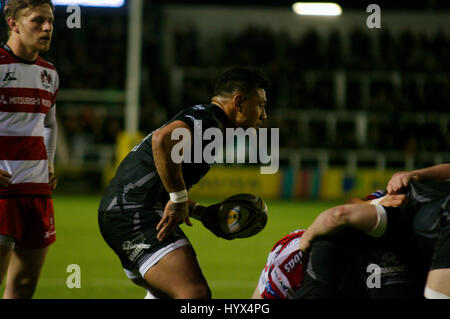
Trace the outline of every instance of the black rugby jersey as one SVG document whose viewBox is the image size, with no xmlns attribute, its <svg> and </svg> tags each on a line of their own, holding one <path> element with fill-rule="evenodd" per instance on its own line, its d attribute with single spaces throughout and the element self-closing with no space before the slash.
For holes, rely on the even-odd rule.
<svg viewBox="0 0 450 319">
<path fill-rule="evenodd" d="M 117 211 L 129 209 L 136 209 L 146 207 L 153 207 L 158 203 L 165 205 L 169 198 L 169 194 L 165 189 L 155 167 L 152 149 L 152 132 L 143 139 L 124 159 L 119 166 L 114 177 L 110 182 L 104 193 L 100 204 L 99 211 Z M 194 128 L 201 123 L 202 132 L 209 128 L 218 128 L 225 137 L 225 127 L 230 127 L 229 122 L 223 110 L 215 104 L 209 104 L 207 105 L 198 105 L 182 110 L 173 118 L 162 126 L 163 127 L 172 122 L 179 120 L 185 122 L 189 126 L 192 136 L 194 136 Z M 189 163 L 182 162 L 182 173 L 185 184 L 188 190 L 194 185 L 209 171 L 211 164 L 204 161 L 202 155 L 200 163 L 194 163 L 194 159 Z M 193 158 L 194 156 L 194 141 L 191 144 L 191 152 Z M 203 149 L 208 143 L 208 141 L 203 141 Z"/>
</svg>

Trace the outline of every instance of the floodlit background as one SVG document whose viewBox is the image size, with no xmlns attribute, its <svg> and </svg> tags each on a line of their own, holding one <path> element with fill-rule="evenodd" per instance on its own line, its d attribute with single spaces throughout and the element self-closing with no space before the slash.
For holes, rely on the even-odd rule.
<svg viewBox="0 0 450 319">
<path fill-rule="evenodd" d="M 57 104 L 59 128 L 56 167 L 59 183 L 54 195 L 57 233 L 57 241 L 51 248 L 35 298 L 141 298 L 146 294 L 127 280 L 116 257 L 103 241 L 98 230 L 96 212 L 102 191 L 112 175 L 118 162 L 139 139 L 157 128 L 184 107 L 209 102 L 213 80 L 224 68 L 234 65 L 253 65 L 261 68 L 271 80 L 266 127 L 280 128 L 280 171 L 272 175 L 260 175 L 258 166 L 230 165 L 216 167 L 190 192 L 192 197 L 208 204 L 235 193 L 246 192 L 262 195 L 269 207 L 269 223 L 265 230 L 252 239 L 227 241 L 215 238 L 196 222 L 193 228 L 184 227 L 196 251 L 215 298 L 247 298 L 251 295 L 268 253 L 274 243 L 289 231 L 308 226 L 318 213 L 353 196 L 363 196 L 384 186 L 394 171 L 424 167 L 450 161 L 450 4 L 440 1 L 378 3 L 381 9 L 381 28 L 369 28 L 366 23 L 370 15 L 359 1 L 340 1 L 341 14 L 334 16 L 305 16 L 294 13 L 291 1 L 259 1 L 257 6 L 250 1 L 143 1 L 141 10 L 131 10 L 138 0 L 129 0 L 117 8 L 81 7 L 81 28 L 68 29 L 67 21 L 72 16 L 65 6 L 57 6 L 54 37 L 51 51 L 45 55 L 58 68 L 61 84 Z M 77 263 L 81 268 L 81 288 L 66 288 L 66 266 Z M 1 21 L 1 38 L 6 40 L 6 25 Z"/>
</svg>

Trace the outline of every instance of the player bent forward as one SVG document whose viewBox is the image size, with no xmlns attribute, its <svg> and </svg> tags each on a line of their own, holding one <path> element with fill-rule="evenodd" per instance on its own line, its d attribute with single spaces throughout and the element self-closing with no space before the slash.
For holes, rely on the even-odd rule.
<svg viewBox="0 0 450 319">
<path fill-rule="evenodd" d="M 265 110 L 267 81 L 255 70 L 248 68 L 233 68 L 224 73 L 218 81 L 210 104 L 198 105 L 183 110 L 163 126 L 150 134 L 127 155 L 120 165 L 114 177 L 105 191 L 99 209 L 99 226 L 104 239 L 119 257 L 126 274 L 135 283 L 145 288 L 156 297 L 183 298 L 211 298 L 211 292 L 199 266 L 195 253 L 187 238 L 178 225 L 184 223 L 191 226 L 188 214 L 189 208 L 187 191 L 209 171 L 211 165 L 204 161 L 200 163 L 184 162 L 177 164 L 171 159 L 171 149 L 180 141 L 171 139 L 172 132 L 178 128 L 189 129 L 192 138 L 195 126 L 201 119 L 203 129 L 219 128 L 223 133 L 227 127 L 258 128 L 267 117 Z M 194 157 L 194 141 L 191 145 L 191 153 Z"/>
<path fill-rule="evenodd" d="M 7 42 L 0 45 L 0 230 L 0 284 L 8 272 L 3 298 L 31 298 L 34 293 L 47 252 L 48 246 L 55 241 L 54 215 L 51 191 L 56 185 L 53 166 L 56 144 L 56 131 L 55 100 L 58 89 L 58 76 L 54 66 L 39 57 L 39 53 L 48 51 L 52 37 L 54 16 L 51 0 L 10 0 L 4 9 L 5 17 L 9 30 L 9 38 Z"/>
<path fill-rule="evenodd" d="M 287 298 L 334 298 L 338 295 L 342 298 L 358 299 L 363 298 L 420 298 L 426 278 L 422 272 L 428 270 L 419 265 L 431 266 L 425 290 L 425 298 L 446 298 L 450 280 L 446 276 L 448 269 L 448 229 L 450 220 L 448 216 L 448 182 L 424 185 L 416 184 L 412 194 L 419 194 L 408 199 L 415 201 L 410 208 L 398 208 L 407 204 L 406 195 L 397 193 L 407 187 L 410 181 L 444 181 L 450 177 L 450 164 L 442 164 L 409 172 L 398 172 L 391 178 L 386 191 L 377 191 L 367 196 L 365 200 L 353 199 L 347 204 L 370 204 L 378 206 L 356 205 L 345 205 L 332 208 L 324 212 L 307 231 L 303 239 L 304 230 L 297 230 L 284 237 L 275 244 L 269 255 L 252 298 L 282 299 Z M 358 232 L 349 233 L 345 242 L 333 237 L 317 242 L 313 248 L 315 259 L 311 264 L 311 254 L 307 260 L 309 272 L 320 274 L 327 286 L 336 286 L 336 291 L 329 287 L 325 288 L 318 278 L 313 279 L 307 274 L 309 288 L 302 288 L 306 267 L 303 251 L 308 250 L 313 239 L 325 235 L 329 235 L 346 226 L 356 228 L 371 234 L 376 227 L 375 235 L 384 237 L 384 242 L 372 240 L 360 233 L 357 239 Z M 361 267 L 368 264 L 369 256 L 371 264 L 378 259 L 386 269 L 381 274 L 381 289 L 369 289 L 360 284 Z M 421 249 L 413 249 L 413 268 L 404 262 L 412 262 L 405 259 L 405 247 L 397 244 L 406 241 L 406 246 L 413 246 L 412 243 L 419 239 L 428 243 L 420 245 Z M 429 244 L 433 242 L 433 238 L 440 238 L 433 246 L 436 247 L 432 264 L 424 258 L 428 254 L 419 254 L 419 250 L 428 250 L 431 255 Z M 391 229 L 396 228 L 395 224 L 402 226 L 395 231 L 398 237 L 395 241 L 397 245 L 392 246 L 392 236 L 382 236 L 388 222 Z M 409 234 L 408 225 L 417 233 L 413 242 L 404 232 Z M 354 261 L 351 255 L 357 253 L 358 261 L 356 267 L 349 267 Z M 388 218 L 380 218 L 388 209 Z M 403 222 L 398 223 L 394 217 L 402 218 Z M 397 252 L 398 245 L 401 249 L 401 253 Z M 357 282 L 350 285 L 344 284 L 349 282 Z M 358 250 L 357 246 L 361 246 L 364 250 Z M 333 278 L 336 285 L 329 281 Z"/>
<path fill-rule="evenodd" d="M 411 193 L 416 202 L 400 207 L 385 207 L 379 204 L 373 205 L 348 205 L 338 206 L 327 210 L 318 216 L 302 237 L 299 248 L 304 252 L 308 250 L 315 239 L 331 235 L 344 228 L 351 227 L 371 234 L 379 240 L 396 245 L 422 258 L 414 262 L 421 262 L 429 268 L 425 286 L 423 291 L 426 298 L 439 299 L 450 299 L 450 217 L 449 213 L 450 207 L 450 181 L 444 182 L 429 182 L 423 185 L 411 182 L 410 187 L 416 188 Z M 446 170 L 446 176 L 450 177 L 450 172 L 447 165 Z"/>
</svg>

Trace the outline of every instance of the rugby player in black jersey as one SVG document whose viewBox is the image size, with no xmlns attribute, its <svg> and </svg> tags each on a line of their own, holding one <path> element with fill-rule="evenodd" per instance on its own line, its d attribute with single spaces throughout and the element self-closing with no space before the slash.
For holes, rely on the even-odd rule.
<svg viewBox="0 0 450 319">
<path fill-rule="evenodd" d="M 341 297 L 409 298 L 418 298 L 423 295 L 427 298 L 445 298 L 449 296 L 450 282 L 449 278 L 450 260 L 449 218 L 450 164 L 442 164 L 428 168 L 411 172 L 399 172 L 392 177 L 388 184 L 388 194 L 397 194 L 408 186 L 406 194 L 409 203 L 398 207 L 385 207 L 381 205 L 343 205 L 331 208 L 320 214 L 304 234 L 300 243 L 300 249 L 310 253 L 304 282 L 296 294 L 296 298 L 337 298 Z M 387 276 L 381 272 L 381 285 L 367 289 L 363 272 L 369 263 L 387 264 Z M 427 179 L 442 180 L 433 182 L 419 182 Z"/>
<path fill-rule="evenodd" d="M 209 128 L 219 128 L 224 134 L 225 128 L 258 128 L 267 117 L 265 110 L 267 81 L 258 70 L 246 67 L 236 67 L 228 70 L 218 80 L 210 104 L 197 105 L 183 110 L 172 119 L 146 137 L 127 155 L 118 168 L 114 177 L 105 191 L 99 207 L 99 226 L 104 239 L 119 257 L 126 274 L 135 283 L 147 289 L 149 293 L 158 298 L 211 298 L 211 292 L 199 266 L 195 253 L 187 238 L 178 225 L 184 223 L 190 226 L 189 211 L 193 203 L 188 200 L 188 190 L 195 184 L 209 171 L 211 164 L 202 159 L 200 163 L 184 161 L 178 164 L 173 160 L 171 152 L 173 147 L 181 141 L 172 139 L 172 132 L 177 129 L 184 129 L 194 136 L 196 127 L 201 126 L 203 131 Z M 190 144 L 192 157 L 195 150 L 195 140 Z"/>
</svg>

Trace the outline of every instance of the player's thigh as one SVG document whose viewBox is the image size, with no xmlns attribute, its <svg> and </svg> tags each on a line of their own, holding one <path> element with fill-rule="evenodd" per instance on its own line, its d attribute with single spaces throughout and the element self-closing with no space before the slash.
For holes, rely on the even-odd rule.
<svg viewBox="0 0 450 319">
<path fill-rule="evenodd" d="M 159 299 L 169 299 L 169 296 L 161 291 L 156 289 L 156 288 L 150 286 L 144 278 L 140 277 L 136 277 L 134 278 L 130 278 L 130 279 L 134 284 L 143 288 L 150 292 L 153 296 Z"/>
<path fill-rule="evenodd" d="M 12 248 L 8 246 L 2 245 L 0 243 L 0 284 L 2 283 L 7 270 L 10 259 L 12 252 Z"/>
<path fill-rule="evenodd" d="M 40 275 L 48 249 L 48 247 L 40 248 L 33 248 L 35 249 L 21 247 L 16 246 L 12 252 L 8 268 L 7 283 L 7 289 L 17 290 L 22 288 L 34 290 Z M 11 292 L 15 294 L 15 291 Z"/>
<path fill-rule="evenodd" d="M 174 298 L 210 298 L 210 291 L 205 278 L 203 275 L 197 260 L 196 255 L 191 245 L 185 245 L 174 250 L 165 256 L 156 264 L 146 271 L 144 277 L 150 286 L 159 290 Z"/>
<path fill-rule="evenodd" d="M 428 288 L 450 297 L 450 214 L 447 210 L 441 216 L 439 223 L 440 231 L 438 239 L 435 245 L 432 259 L 431 268 L 428 274 L 426 286 Z"/>
<path fill-rule="evenodd" d="M 0 198 L 0 285 L 3 280 L 9 263 L 12 252 L 16 244 L 18 238 L 20 238 L 22 233 L 22 224 L 19 211 L 17 205 L 17 199 L 8 199 Z"/>
<path fill-rule="evenodd" d="M 142 209 L 119 212 L 99 212 L 99 225 L 102 236 L 108 245 L 112 248 L 119 258 L 123 267 L 126 271 L 128 277 L 131 279 L 138 277 L 143 277 L 146 271 L 160 261 L 160 259 L 178 247 L 185 245 L 190 245 L 188 239 L 178 226 L 165 240 L 160 241 L 156 238 L 157 232 L 156 227 L 161 219 L 160 215 L 156 211 Z"/>
<path fill-rule="evenodd" d="M 157 233 L 156 226 L 161 219 L 161 215 L 154 209 L 137 209 L 120 212 L 99 212 L 99 226 L 104 239 L 120 258 L 123 268 L 130 272 L 137 273 L 147 281 L 153 291 L 157 290 L 170 297 L 179 298 L 186 296 L 194 298 L 208 297 L 210 293 L 204 277 L 201 271 L 194 251 L 182 230 L 178 227 L 161 243 L 156 237 Z M 134 283 L 136 276 L 128 276 Z"/>
<path fill-rule="evenodd" d="M 444 295 L 450 297 L 450 268 L 443 268 L 439 269 L 434 269 L 429 272 L 427 280 L 426 287 Z"/>
</svg>

